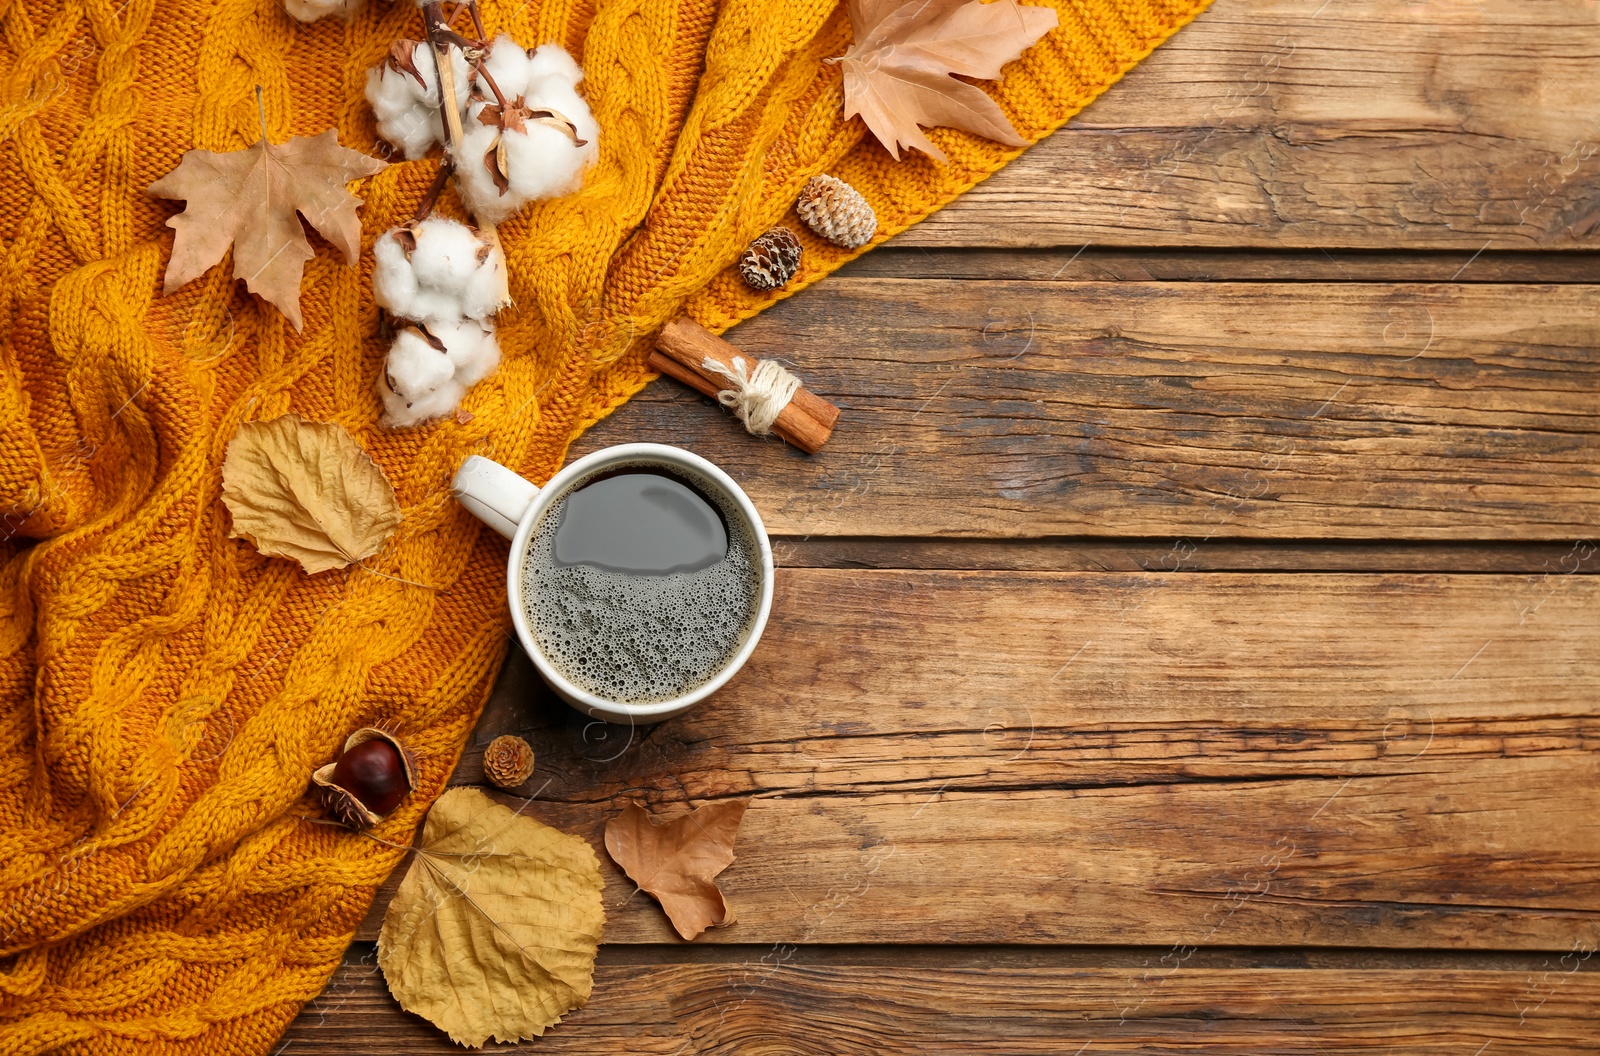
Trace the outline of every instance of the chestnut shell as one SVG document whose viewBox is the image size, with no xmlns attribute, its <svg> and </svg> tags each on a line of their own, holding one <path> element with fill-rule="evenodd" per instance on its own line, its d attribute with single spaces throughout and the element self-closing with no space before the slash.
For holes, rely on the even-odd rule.
<svg viewBox="0 0 1600 1056">
<path fill-rule="evenodd" d="M 339 759 L 314 771 L 313 782 L 321 788 L 325 804 L 341 822 L 354 828 L 366 828 L 377 824 L 403 800 L 416 784 L 413 757 L 392 734 L 373 728 L 362 728 L 349 735 Z"/>
</svg>

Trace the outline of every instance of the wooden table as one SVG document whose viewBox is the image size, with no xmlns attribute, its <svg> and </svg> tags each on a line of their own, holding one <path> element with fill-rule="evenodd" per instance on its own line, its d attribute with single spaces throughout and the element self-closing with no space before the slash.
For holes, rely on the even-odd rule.
<svg viewBox="0 0 1600 1056">
<path fill-rule="evenodd" d="M 685 444 L 729 468 L 763 510 L 780 560 L 773 620 L 755 658 L 729 689 L 691 715 L 645 730 L 595 729 L 551 699 L 523 661 L 510 664 L 456 779 L 478 783 L 480 747 L 499 732 L 521 732 L 540 754 L 532 815 L 598 843 L 604 821 L 632 798 L 665 815 L 714 797 L 754 794 L 724 886 L 740 922 L 690 945 L 675 941 L 657 907 L 606 861 L 608 926 L 591 1003 L 527 1049 L 555 1053 L 1432 1053 L 1465 1056 L 1600 1052 L 1600 674 L 1600 356 L 1600 5 L 1580 0 L 1222 0 L 1071 124 L 945 212 L 728 335 L 745 350 L 789 361 L 845 414 L 819 457 L 749 438 L 717 407 L 663 380 L 583 438 L 574 454 L 633 439 Z M 374 963 L 375 914 L 326 991 L 292 1026 L 280 1053 L 444 1053 L 449 1041 L 393 1004 Z"/>
</svg>

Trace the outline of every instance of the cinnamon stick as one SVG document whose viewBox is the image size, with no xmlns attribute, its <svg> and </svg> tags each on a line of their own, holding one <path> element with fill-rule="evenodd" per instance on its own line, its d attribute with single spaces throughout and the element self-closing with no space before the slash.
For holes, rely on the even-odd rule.
<svg viewBox="0 0 1600 1056">
<path fill-rule="evenodd" d="M 753 369 L 756 360 L 684 316 L 667 325 L 662 331 L 648 361 L 649 369 L 670 376 L 705 395 L 714 397 L 731 385 L 727 379 L 706 369 L 702 364 L 708 359 L 731 369 L 734 357 L 742 358 Z M 778 415 L 772 426 L 773 433 L 809 454 L 814 454 L 830 436 L 840 414 L 839 408 L 802 387 Z"/>
</svg>

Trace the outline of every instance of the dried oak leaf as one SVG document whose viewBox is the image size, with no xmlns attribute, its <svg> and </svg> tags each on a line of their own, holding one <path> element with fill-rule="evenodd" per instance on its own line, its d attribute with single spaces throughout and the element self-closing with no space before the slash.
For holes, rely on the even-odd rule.
<svg viewBox="0 0 1600 1056">
<path fill-rule="evenodd" d="M 569 1011 L 584 1006 L 591 992 L 594 963 L 604 924 L 599 863 L 590 845 L 501 806 L 480 790 L 459 786 L 446 791 L 430 809 L 414 859 L 385 914 L 378 945 L 378 960 L 390 990 L 402 1007 L 431 1021 L 459 1044 L 477 1048 L 488 1040 L 515 1041 L 540 1035 Z"/>
<path fill-rule="evenodd" d="M 605 844 L 609 854 L 641 889 L 656 897 L 681 937 L 690 941 L 709 927 L 733 924 L 736 919 L 713 878 L 734 861 L 733 844 L 749 798 L 709 803 L 687 814 L 656 824 L 637 804 L 629 804 L 621 814 L 606 823 Z"/>
<path fill-rule="evenodd" d="M 303 325 L 298 301 L 304 262 L 313 256 L 301 223 L 300 215 L 342 252 L 352 268 L 359 256 L 360 223 L 355 210 L 362 200 L 347 191 L 348 182 L 381 172 L 388 163 L 339 145 L 336 131 L 330 129 L 314 137 L 294 137 L 279 146 L 262 139 L 244 150 L 222 153 L 191 148 L 175 169 L 148 187 L 149 195 L 186 201 L 185 210 L 166 221 L 177 233 L 164 281 L 164 294 L 170 294 L 218 263 L 233 244 L 233 278 L 245 280 L 248 289 L 275 305 L 299 331 Z"/>
<path fill-rule="evenodd" d="M 1050 8 L 1019 5 L 1012 0 L 851 0 L 849 9 L 855 42 L 837 61 L 844 68 L 844 117 L 860 115 L 868 128 L 898 161 L 901 146 L 914 147 L 943 163 L 947 156 L 924 135 L 919 126 L 946 126 L 961 129 L 1012 146 L 1026 145 L 994 101 L 978 87 L 955 78 L 952 74 L 982 79 L 998 79 L 1001 69 L 1058 24 L 1057 12 Z"/>
<path fill-rule="evenodd" d="M 349 433 L 338 424 L 307 421 L 291 413 L 265 422 L 243 422 L 228 446 L 223 466 L 223 499 L 232 517 L 232 536 L 249 540 L 264 554 L 295 559 L 310 574 L 343 567 L 375 554 L 402 519 L 398 502 L 384 474 Z"/>
</svg>

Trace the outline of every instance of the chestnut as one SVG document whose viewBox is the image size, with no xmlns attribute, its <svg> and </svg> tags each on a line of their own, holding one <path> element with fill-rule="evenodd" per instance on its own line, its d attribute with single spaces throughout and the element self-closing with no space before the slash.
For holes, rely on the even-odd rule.
<svg viewBox="0 0 1600 1056">
<path fill-rule="evenodd" d="M 378 824 L 409 794 L 416 782 L 413 759 L 398 739 L 379 729 L 363 727 L 350 735 L 339 758 L 313 772 L 313 782 L 320 787 L 327 807 L 341 822 L 353 828 L 365 828 Z"/>
</svg>

